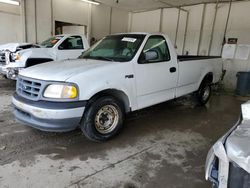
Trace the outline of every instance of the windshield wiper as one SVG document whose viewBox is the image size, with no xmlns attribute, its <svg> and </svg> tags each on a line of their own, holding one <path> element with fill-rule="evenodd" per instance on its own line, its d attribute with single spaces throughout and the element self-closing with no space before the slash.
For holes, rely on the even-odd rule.
<svg viewBox="0 0 250 188">
<path fill-rule="evenodd" d="M 91 58 L 99 60 L 103 60 L 110 61 L 114 62 L 114 60 L 110 58 L 101 56 L 97 56 L 93 57 L 89 57 Z"/>
</svg>

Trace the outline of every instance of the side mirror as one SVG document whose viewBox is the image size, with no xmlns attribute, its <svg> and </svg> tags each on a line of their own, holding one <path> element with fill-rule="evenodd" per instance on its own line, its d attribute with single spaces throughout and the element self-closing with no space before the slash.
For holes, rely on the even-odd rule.
<svg viewBox="0 0 250 188">
<path fill-rule="evenodd" d="M 158 54 L 155 50 L 152 50 L 148 51 L 144 53 L 142 53 L 139 59 L 139 64 L 143 64 L 149 62 L 157 60 L 159 58 Z"/>
<path fill-rule="evenodd" d="M 58 48 L 59 50 L 63 50 L 63 46 L 60 45 Z"/>
<path fill-rule="evenodd" d="M 157 60 L 159 57 L 157 52 L 155 51 L 151 50 L 149 51 L 148 51 L 144 53 L 145 57 L 145 60 L 146 62 L 151 61 Z"/>
</svg>

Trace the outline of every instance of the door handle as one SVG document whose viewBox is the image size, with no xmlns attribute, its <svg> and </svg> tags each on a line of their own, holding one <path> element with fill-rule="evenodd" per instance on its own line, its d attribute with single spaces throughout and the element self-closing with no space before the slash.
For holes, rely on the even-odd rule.
<svg viewBox="0 0 250 188">
<path fill-rule="evenodd" d="M 134 78 L 134 75 L 132 74 L 130 75 L 125 75 L 126 80 L 127 79 L 131 79 Z"/>
<path fill-rule="evenodd" d="M 176 67 L 171 67 L 170 70 L 171 73 L 177 72 L 175 71 L 177 70 Z"/>
</svg>

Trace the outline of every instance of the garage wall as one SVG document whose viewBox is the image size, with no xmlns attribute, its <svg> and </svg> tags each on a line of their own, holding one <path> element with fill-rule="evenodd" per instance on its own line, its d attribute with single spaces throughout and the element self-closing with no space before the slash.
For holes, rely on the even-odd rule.
<svg viewBox="0 0 250 188">
<path fill-rule="evenodd" d="M 25 5 L 26 13 L 25 11 L 26 17 L 25 15 L 26 25 L 26 38 L 27 42 L 35 43 L 36 41 L 36 21 L 35 16 L 36 18 L 35 7 L 35 1 L 33 0 L 27 0 L 25 1 Z"/>
<path fill-rule="evenodd" d="M 98 40 L 109 34 L 120 33 L 127 32 L 128 30 L 128 26 L 129 12 L 119 9 L 110 7 L 102 4 L 103 5 L 96 6 L 92 6 L 91 23 L 92 27 L 91 28 L 91 37 L 93 37 L 97 40 Z"/>
<path fill-rule="evenodd" d="M 88 4 L 78 0 L 53 0 L 53 5 L 54 19 L 58 21 L 66 22 L 71 23 L 84 25 L 88 25 L 88 8 L 89 8 Z"/>
<path fill-rule="evenodd" d="M 52 21 L 51 14 L 51 0 L 38 0 L 36 3 L 37 9 L 36 7 L 37 13 L 37 42 L 39 42 L 39 43 L 45 40 L 51 36 L 52 34 L 52 28 L 51 19 Z M 64 0 L 59 0 L 62 1 Z"/>
<path fill-rule="evenodd" d="M 201 55 L 209 55 L 209 48 L 212 35 L 212 29 L 213 23 L 215 16 L 215 9 L 216 5 L 214 4 L 205 4 L 204 11 L 204 18 L 203 31 L 201 34 L 200 44 L 199 53 Z M 213 46 L 213 50 L 217 46 L 218 49 L 220 47 L 220 41 L 219 43 Z M 219 49 L 213 51 L 214 55 L 217 52 L 221 53 Z M 219 32 L 215 32 L 213 38 L 216 38 L 218 33 Z M 220 31 L 220 33 L 223 37 L 223 32 L 225 31 Z M 219 23 L 224 25 L 225 23 L 224 21 L 223 23 Z M 219 16 L 218 18 L 223 18 L 224 16 L 223 17 Z M 217 24 L 215 28 L 217 28 Z M 226 15 L 226 14 L 227 13 L 223 14 Z M 223 19 L 222 19 L 223 21 L 225 20 Z M 215 41 L 216 40 L 212 41 L 215 42 Z M 220 34 L 219 36 L 220 39 Z M 222 26 L 221 28 L 223 28 Z"/>
<path fill-rule="evenodd" d="M 102 38 L 102 37 L 107 35 L 110 34 L 110 25 L 111 7 L 103 5 L 98 5 L 100 6 L 92 6 L 91 22 L 92 22 L 91 32 L 91 36 L 98 40 Z"/>
<path fill-rule="evenodd" d="M 250 2 L 244 2 L 240 3 L 234 3 L 232 6 L 231 14 L 229 20 L 228 29 L 226 35 L 226 37 L 234 38 L 238 38 L 238 44 L 250 44 L 250 34 L 249 36 L 250 30 L 250 20 L 248 19 L 250 16 L 250 11 L 249 13 L 250 7 Z M 236 75 L 238 71 L 250 71 L 250 57 L 247 61 L 241 60 L 235 60 L 225 61 L 224 65 L 227 70 L 228 70 L 228 74 L 226 75 L 226 79 L 227 87 L 231 88 L 235 88 L 236 82 Z"/>
<path fill-rule="evenodd" d="M 178 11 L 174 8 L 171 8 L 167 9 L 163 9 L 163 14 L 162 18 L 163 20 L 162 25 L 161 32 L 169 34 L 168 35 L 168 36 L 173 43 L 173 45 L 175 40 L 176 34 L 177 23 L 178 17 Z"/>
<path fill-rule="evenodd" d="M 132 18 L 131 29 L 132 32 L 138 32 L 142 31 L 147 32 L 158 32 L 160 27 L 160 18 L 161 10 L 156 10 L 154 11 L 144 12 L 140 13 L 136 13 L 132 14 Z"/>
<path fill-rule="evenodd" d="M 21 6 L 14 6 L 0 3 L 0 25 L 1 23 L 0 32 L 0 43 L 13 42 L 23 42 L 40 43 L 49 37 L 54 34 L 54 21 L 59 21 L 83 25 L 87 27 L 88 35 L 89 38 L 94 37 L 98 40 L 107 35 L 113 33 L 128 32 L 128 26 L 129 12 L 116 8 L 111 8 L 110 6 L 106 6 L 102 4 L 98 6 L 88 4 L 78 0 L 23 0 L 25 8 L 25 13 L 22 14 Z M 27 22 L 25 27 L 23 23 L 24 19 Z M 24 27 L 27 31 L 25 33 Z"/>
<path fill-rule="evenodd" d="M 27 42 L 36 42 L 40 43 L 52 35 L 54 31 L 54 20 L 59 21 L 77 24 L 84 25 L 88 25 L 88 4 L 77 0 L 26 0 L 26 11 L 27 33 Z"/>
<path fill-rule="evenodd" d="M 112 8 L 111 26 L 111 33 L 119 33 L 128 32 L 128 25 L 129 13 L 126 11 L 124 11 L 120 9 Z"/>
<path fill-rule="evenodd" d="M 2 44 L 12 42 L 22 42 L 23 38 L 23 35 L 22 30 L 20 33 L 20 28 L 22 28 L 21 21 L 20 11 L 20 7 L 18 6 L 10 5 L 2 3 L 0 3 L 0 34 L 1 32 L 0 39 L 0 44 Z"/>
<path fill-rule="evenodd" d="M 186 34 L 185 32 L 187 28 L 186 29 L 187 23 L 187 12 L 181 11 L 180 12 L 180 16 L 178 30 L 176 38 L 176 45 L 177 49 L 176 49 L 178 54 L 183 54 L 184 52 L 184 43 L 186 42 L 185 38 L 186 40 L 185 34 Z"/>
<path fill-rule="evenodd" d="M 183 8 L 189 11 L 189 16 L 187 30 L 186 43 L 184 51 L 185 51 L 185 54 L 194 55 L 196 55 L 198 52 L 198 46 L 200 38 L 201 32 L 200 34 L 201 29 L 202 19 L 204 7 L 204 4 L 199 5 L 186 7 Z"/>
</svg>

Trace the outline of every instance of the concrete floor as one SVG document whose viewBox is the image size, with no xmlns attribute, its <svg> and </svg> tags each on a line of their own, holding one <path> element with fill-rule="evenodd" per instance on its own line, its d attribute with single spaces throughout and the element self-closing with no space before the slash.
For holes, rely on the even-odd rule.
<svg viewBox="0 0 250 188">
<path fill-rule="evenodd" d="M 207 107 L 196 107 L 194 102 L 185 98 L 169 102 L 128 115 L 124 128 L 121 134 L 107 143 L 94 143 L 87 140 L 78 129 L 69 133 L 58 134 L 41 132 L 15 122 L 14 118 L 11 112 L 11 96 L 15 88 L 14 82 L 0 79 L 0 187 L 51 187 L 55 188 L 70 187 L 96 187 L 133 188 L 142 187 L 149 188 L 153 187 L 162 188 L 208 188 L 212 186 L 204 180 L 204 165 L 207 153 L 212 144 L 231 127 L 237 121 L 240 111 L 240 104 L 246 100 L 226 95 L 214 95 Z"/>
</svg>

